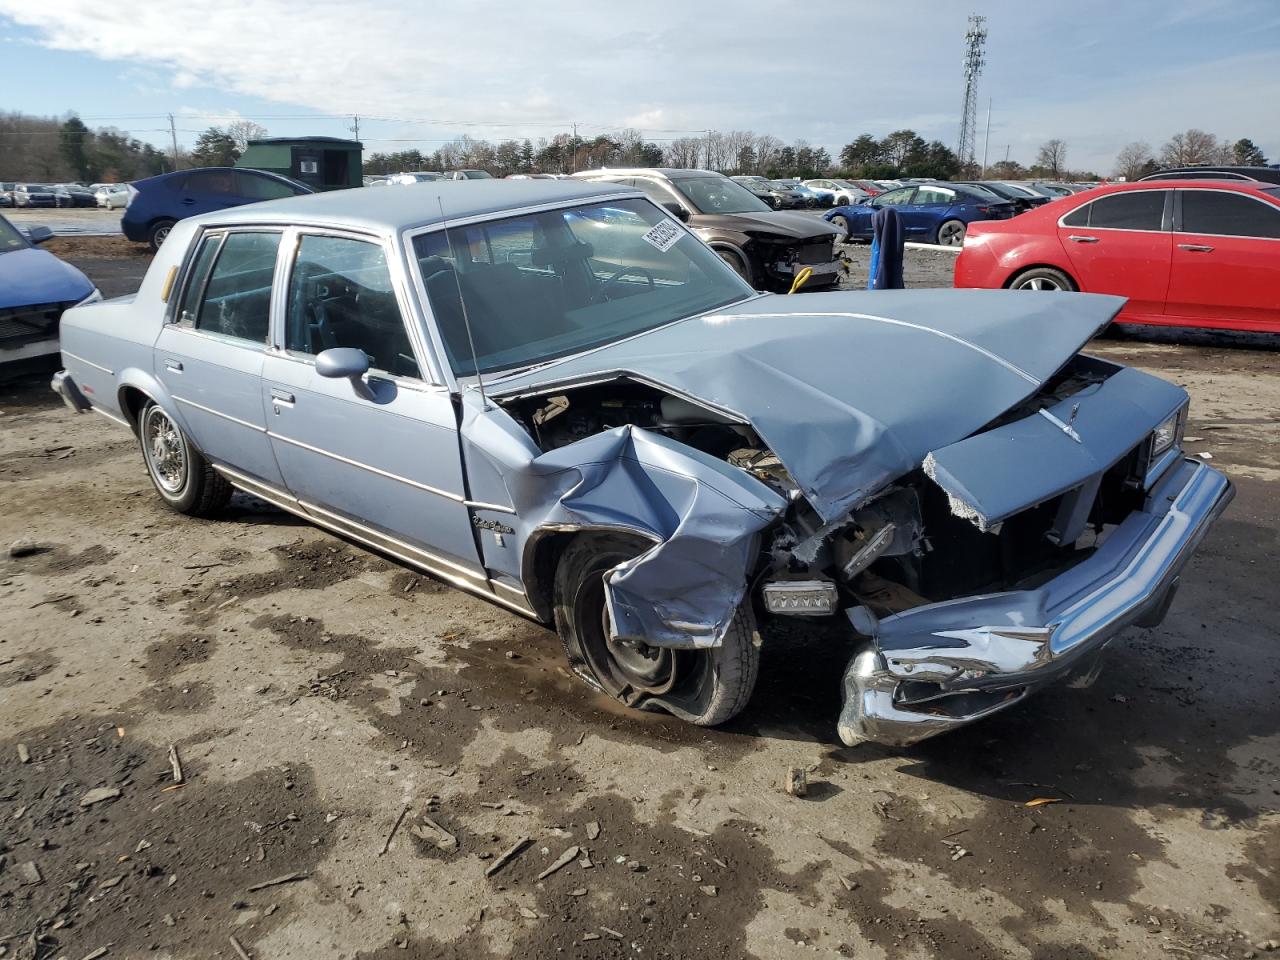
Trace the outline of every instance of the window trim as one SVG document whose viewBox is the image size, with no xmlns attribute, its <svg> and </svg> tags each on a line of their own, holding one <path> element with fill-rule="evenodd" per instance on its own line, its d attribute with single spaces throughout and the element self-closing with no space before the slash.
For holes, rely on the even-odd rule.
<svg viewBox="0 0 1280 960">
<path fill-rule="evenodd" d="M 405 296 L 404 276 L 397 276 L 399 261 L 395 255 L 394 244 L 384 235 L 355 229 L 325 226 L 299 225 L 288 229 L 286 240 L 281 246 L 281 259 L 277 264 L 271 326 L 268 349 L 272 356 L 304 365 L 315 367 L 315 355 L 296 353 L 287 349 L 285 327 L 290 289 L 301 241 L 306 236 L 322 236 L 368 243 L 379 246 L 383 251 L 393 293 L 419 373 L 417 377 L 406 376 L 370 366 L 370 373 L 401 386 L 420 390 L 441 386 L 433 359 L 423 348 L 418 312 L 414 311 L 412 302 Z M 424 357 L 428 358 L 433 362 L 424 362 Z"/>
<path fill-rule="evenodd" d="M 1063 213 L 1055 222 L 1058 229 L 1137 233 L 1172 233 L 1173 218 L 1174 187 L 1166 185 L 1156 187 L 1128 190 L 1117 190 L 1090 199 Z M 1104 199 L 1123 195 L 1163 191 L 1165 195 L 1160 228 L 1154 229 L 1127 227 L 1104 227 L 1069 225 L 1064 222 L 1067 218 L 1085 207 Z"/>
<path fill-rule="evenodd" d="M 1280 204 L 1273 203 L 1246 191 L 1221 188 L 1196 186 L 1179 188 L 1175 191 L 1177 194 L 1174 215 L 1174 226 L 1173 233 L 1184 236 L 1216 237 L 1228 239 L 1242 239 L 1260 241 L 1280 242 L 1280 237 L 1267 237 L 1244 234 L 1220 234 L 1183 230 L 1182 213 L 1182 205 L 1183 197 L 1187 192 L 1222 193 L 1243 197 L 1258 203 L 1280 215 Z"/>
<path fill-rule="evenodd" d="M 274 286 L 279 267 L 279 258 L 285 243 L 286 228 L 276 225 L 244 225 L 224 226 L 219 224 L 202 229 L 188 246 L 184 258 L 178 296 L 170 296 L 164 319 L 165 326 L 219 343 L 265 352 L 270 348 L 275 325 L 276 293 Z M 181 322 L 179 310 L 185 298 L 197 257 L 197 253 L 207 237 L 219 236 L 219 249 L 201 288 L 200 301 L 204 299 L 208 284 L 218 263 L 226 237 L 233 233 L 264 233 L 281 235 L 281 241 L 277 248 L 277 258 L 273 280 L 273 287 L 269 301 L 268 332 L 261 344 L 247 339 L 200 329 L 194 325 Z"/>
</svg>

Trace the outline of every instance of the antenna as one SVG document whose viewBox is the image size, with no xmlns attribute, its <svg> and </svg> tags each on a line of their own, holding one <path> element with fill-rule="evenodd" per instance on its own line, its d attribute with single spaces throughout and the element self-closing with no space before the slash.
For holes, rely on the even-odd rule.
<svg viewBox="0 0 1280 960">
<path fill-rule="evenodd" d="M 459 259 L 455 256 L 455 263 L 453 273 L 457 290 L 464 323 L 473 360 L 473 365 L 483 410 L 489 409 L 480 371 L 477 354 L 458 272 Z M 438 194 L 437 200 L 441 214 L 444 236 L 451 255 L 454 253 L 449 233 L 448 222 L 443 206 L 442 200 Z"/>
</svg>

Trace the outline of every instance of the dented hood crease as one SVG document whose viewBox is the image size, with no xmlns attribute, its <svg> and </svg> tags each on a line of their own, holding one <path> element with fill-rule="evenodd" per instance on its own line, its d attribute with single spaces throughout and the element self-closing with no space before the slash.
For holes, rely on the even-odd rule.
<svg viewBox="0 0 1280 960">
<path fill-rule="evenodd" d="M 1125 302 L 1121 298 L 1081 294 L 1038 295 L 1021 291 L 953 290 L 899 290 L 761 296 L 708 315 L 692 318 L 489 385 L 494 397 L 541 393 L 616 376 L 633 376 L 736 415 L 748 421 L 788 470 L 814 509 L 827 521 L 835 520 L 887 483 L 920 465 L 929 452 L 963 439 L 1033 393 L 1116 315 Z"/>
</svg>

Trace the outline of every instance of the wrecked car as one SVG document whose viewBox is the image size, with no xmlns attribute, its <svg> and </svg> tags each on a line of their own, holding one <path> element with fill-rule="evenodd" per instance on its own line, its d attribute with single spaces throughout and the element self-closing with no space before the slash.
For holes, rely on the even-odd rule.
<svg viewBox="0 0 1280 960">
<path fill-rule="evenodd" d="M 64 367 L 52 384 L 73 410 L 94 411 L 134 431 L 156 493 L 178 512 L 214 515 L 237 487 L 341 535 L 557 629 L 576 675 L 621 703 L 713 726 L 746 707 L 758 674 L 763 620 L 836 624 L 851 643 L 838 731 L 844 742 L 910 743 L 1012 706 L 1041 685 L 1092 671 L 1098 655 L 1123 628 L 1162 620 L 1189 557 L 1233 494 L 1226 477 L 1182 451 L 1188 395 L 1172 384 L 1079 352 L 1120 310 L 1121 299 L 1084 295 L 1032 298 L 1009 291 L 935 290 L 759 295 L 666 209 L 625 184 L 492 180 L 459 191 L 428 183 L 391 191 L 337 192 L 252 205 L 178 222 L 134 296 L 69 310 L 62 323 Z"/>
</svg>

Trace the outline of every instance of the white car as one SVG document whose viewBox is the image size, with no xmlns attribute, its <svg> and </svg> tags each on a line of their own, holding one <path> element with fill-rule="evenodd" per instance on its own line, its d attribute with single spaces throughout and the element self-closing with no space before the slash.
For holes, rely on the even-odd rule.
<svg viewBox="0 0 1280 960">
<path fill-rule="evenodd" d="M 95 198 L 98 206 L 109 210 L 122 209 L 128 205 L 129 197 L 129 189 L 127 184 L 101 184 L 95 190 Z"/>
<path fill-rule="evenodd" d="M 831 194 L 832 203 L 835 207 L 856 204 L 870 195 L 867 191 L 848 181 L 837 179 L 816 179 L 803 181 L 803 185 L 812 189 Z"/>
<path fill-rule="evenodd" d="M 445 179 L 445 175 L 437 172 L 423 171 L 416 172 L 404 172 L 387 176 L 384 181 L 387 185 L 410 184 L 434 181 Z"/>
</svg>

